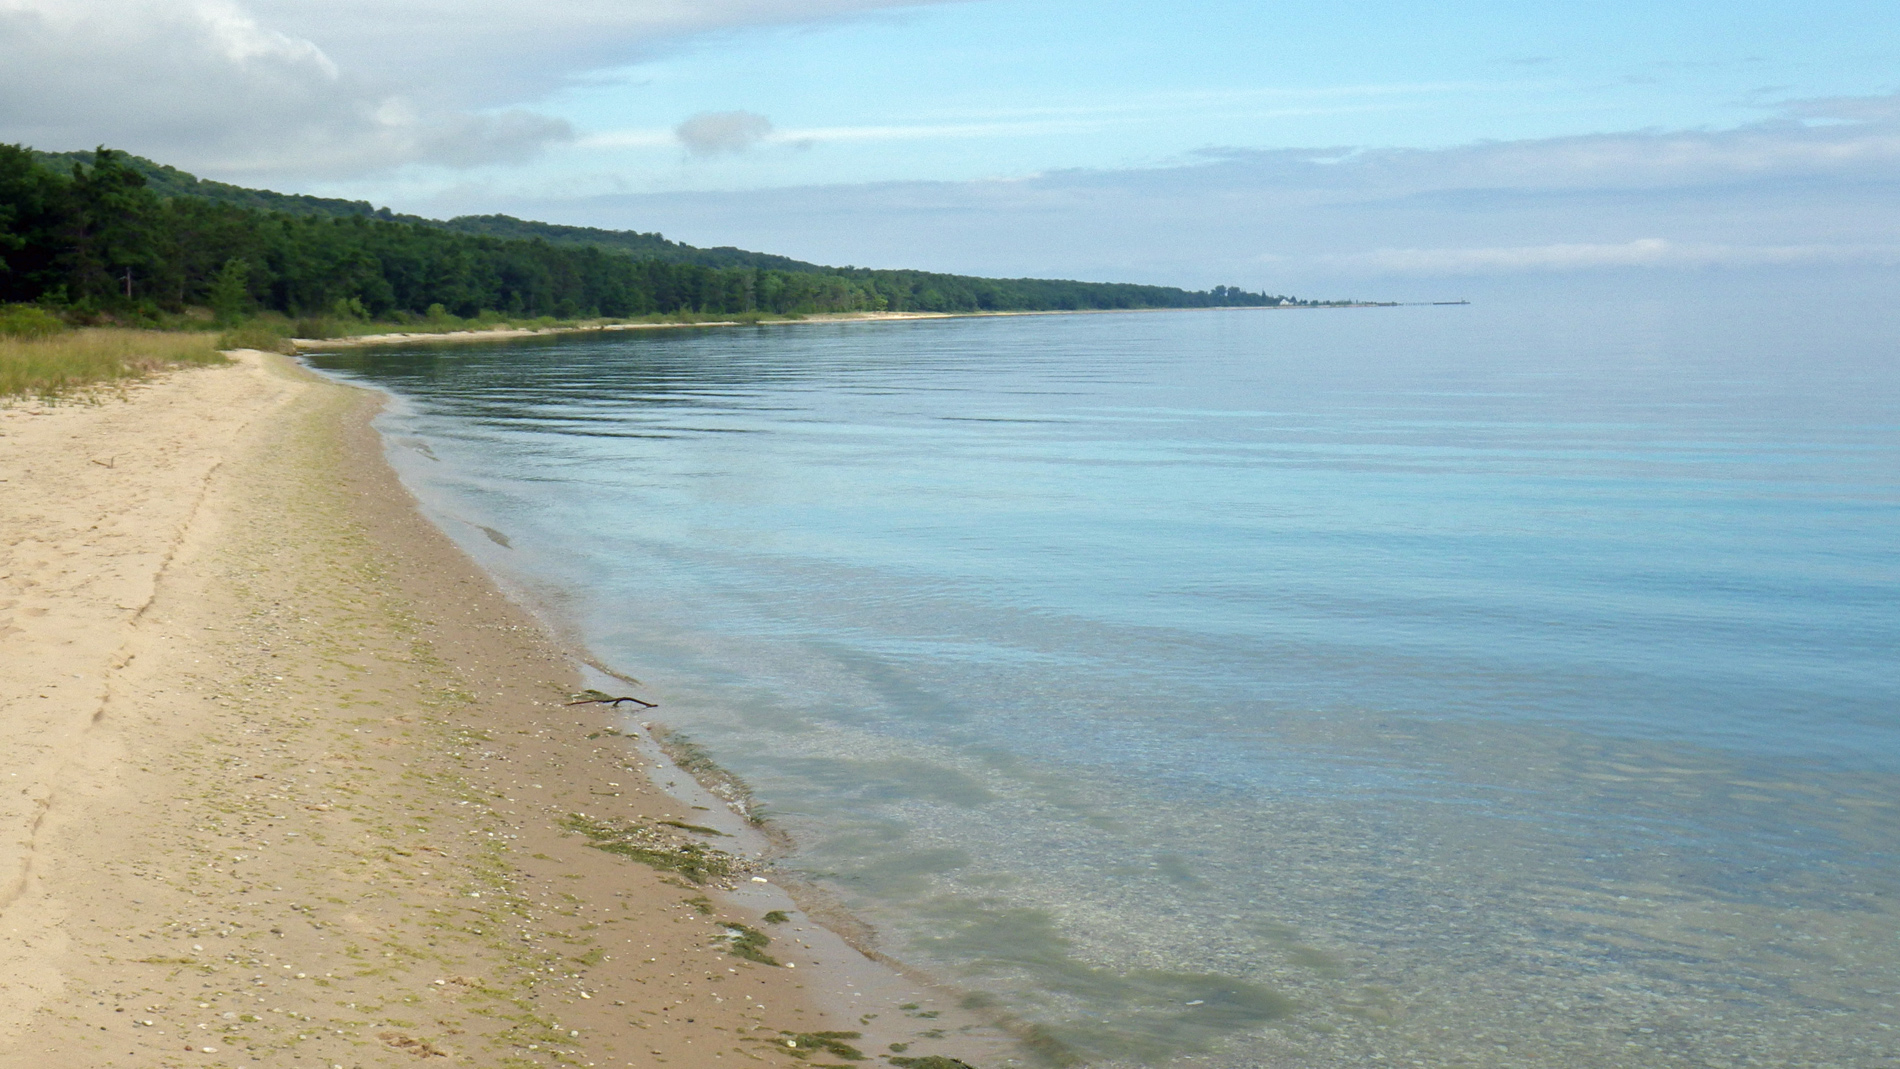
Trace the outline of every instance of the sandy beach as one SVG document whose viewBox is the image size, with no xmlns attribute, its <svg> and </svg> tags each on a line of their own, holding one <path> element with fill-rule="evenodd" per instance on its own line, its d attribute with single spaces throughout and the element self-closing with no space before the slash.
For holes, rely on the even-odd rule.
<svg viewBox="0 0 1900 1069">
<path fill-rule="evenodd" d="M 279 356 L 240 352 L 229 367 L 178 372 L 97 399 L 0 407 L 0 989 L 0 1066 L 394 1066 L 436 1061 L 484 1066 L 811 1065 L 942 1055 L 1001 1065 L 1004 1040 L 948 1004 L 950 996 L 876 967 L 801 914 L 767 873 L 726 861 L 710 828 L 736 819 L 650 781 L 657 755 L 612 707 L 570 704 L 582 685 L 573 659 L 412 507 L 369 424 L 380 398 L 320 379 Z"/>
<path fill-rule="evenodd" d="M 941 319 L 1062 316 L 1117 315 L 1187 311 L 1221 312 L 1228 311 L 1292 310 L 1300 307 L 1291 305 L 1265 308 L 1251 306 L 1186 309 L 1080 309 L 1037 311 L 895 312 L 810 313 L 795 319 L 767 319 L 760 325 L 737 319 L 713 319 L 691 322 L 647 322 L 539 328 L 494 327 L 485 329 L 436 332 L 382 333 L 323 339 L 294 338 L 289 341 L 300 349 L 331 349 L 396 343 L 497 341 L 544 335 L 734 327 L 753 325 L 780 326 Z M 1387 307 L 1387 304 L 1361 303 L 1349 307 Z"/>
<path fill-rule="evenodd" d="M 321 339 L 295 338 L 290 341 L 299 348 L 339 348 L 407 342 L 456 342 L 508 340 L 543 335 L 729 327 L 755 325 L 739 319 L 710 319 L 690 322 L 660 322 L 608 323 L 595 326 L 577 326 L 534 328 L 499 326 L 483 329 L 436 332 L 383 333 Z M 775 326 L 803 324 L 957 318 L 976 316 L 1071 314 L 1034 312 L 950 313 L 927 312 L 853 312 L 809 314 L 795 319 L 771 319 L 762 322 Z"/>
</svg>

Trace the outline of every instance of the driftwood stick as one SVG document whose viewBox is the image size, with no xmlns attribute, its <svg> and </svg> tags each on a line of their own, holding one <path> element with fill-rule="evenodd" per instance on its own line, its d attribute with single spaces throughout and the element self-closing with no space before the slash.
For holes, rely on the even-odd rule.
<svg viewBox="0 0 1900 1069">
<path fill-rule="evenodd" d="M 646 708 L 654 708 L 658 707 L 657 703 L 649 702 L 630 696 L 625 696 L 614 698 L 591 698 L 565 703 L 569 706 L 574 706 L 590 704 L 603 704 L 615 707 L 624 702 L 631 702 Z"/>
</svg>

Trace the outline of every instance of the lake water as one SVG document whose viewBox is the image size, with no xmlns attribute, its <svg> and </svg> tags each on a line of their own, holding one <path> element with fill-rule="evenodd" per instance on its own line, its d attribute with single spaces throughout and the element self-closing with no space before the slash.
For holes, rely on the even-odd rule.
<svg viewBox="0 0 1900 1069">
<path fill-rule="evenodd" d="M 1161 1066 L 1890 1066 L 1900 1059 L 1900 386 L 1892 311 L 1713 301 L 1027 317 L 640 332 L 337 352 L 314 362 L 400 399 L 381 422 L 399 470 L 450 535 L 614 669 L 642 678 L 658 719 L 688 732 L 749 783 L 800 848 L 788 860 L 878 928 L 884 950 L 978 996 L 1095 1064 Z"/>
</svg>

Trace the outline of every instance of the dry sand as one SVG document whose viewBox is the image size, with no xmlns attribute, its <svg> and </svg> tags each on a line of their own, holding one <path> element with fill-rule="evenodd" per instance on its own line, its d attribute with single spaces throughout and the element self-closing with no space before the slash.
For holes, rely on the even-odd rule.
<svg viewBox="0 0 1900 1069">
<path fill-rule="evenodd" d="M 95 402 L 0 407 L 0 1067 L 531 1065 L 825 1065 L 851 1060 L 812 1033 L 842 1032 L 877 1065 L 892 1049 L 1001 1062 L 1000 1038 L 946 1004 L 950 997 L 871 966 L 797 911 L 782 925 L 762 921 L 778 892 L 743 875 L 737 896 L 592 848 L 562 826 L 569 813 L 622 822 L 708 823 L 706 815 L 647 780 L 652 753 L 615 734 L 617 712 L 566 704 L 578 685 L 573 662 L 412 507 L 368 425 L 377 397 L 320 380 L 280 357 L 243 352 L 232 367 L 179 372 Z M 734 957 L 727 922 L 765 931 L 781 967 Z"/>
</svg>

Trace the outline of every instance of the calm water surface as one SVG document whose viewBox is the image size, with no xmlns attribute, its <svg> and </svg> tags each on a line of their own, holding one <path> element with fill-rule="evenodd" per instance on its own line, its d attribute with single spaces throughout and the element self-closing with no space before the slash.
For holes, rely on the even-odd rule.
<svg viewBox="0 0 1900 1069">
<path fill-rule="evenodd" d="M 982 995 L 1099 1064 L 1194 1066 L 1888 1066 L 1900 1042 L 1900 387 L 1893 313 L 1710 304 L 1181 313 L 740 328 L 355 351 L 316 361 L 401 399 L 382 422 L 400 470 L 448 532 L 616 668 L 647 680 L 663 714 L 749 781 L 802 847 L 790 860 L 878 926 L 888 951 Z"/>
</svg>

